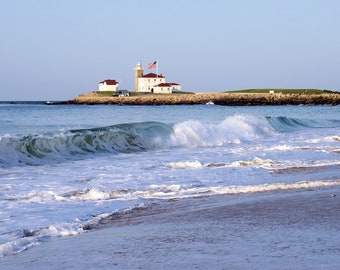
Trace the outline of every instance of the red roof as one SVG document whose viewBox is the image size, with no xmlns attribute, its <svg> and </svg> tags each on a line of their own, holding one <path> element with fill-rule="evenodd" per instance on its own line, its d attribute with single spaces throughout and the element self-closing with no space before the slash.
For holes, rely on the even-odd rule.
<svg viewBox="0 0 340 270">
<path fill-rule="evenodd" d="M 161 83 L 155 86 L 160 87 L 170 87 L 176 85 L 180 85 L 176 83 Z"/>
<path fill-rule="evenodd" d="M 161 78 L 165 78 L 162 74 L 158 75 L 154 73 L 149 73 L 144 75 L 141 77 L 146 78 L 158 78 L 156 77 Z"/>
<path fill-rule="evenodd" d="M 111 80 L 107 79 L 109 80 L 105 80 L 101 82 L 99 82 L 99 84 L 103 84 L 106 83 L 106 85 L 116 85 L 118 82 L 115 80 Z"/>
</svg>

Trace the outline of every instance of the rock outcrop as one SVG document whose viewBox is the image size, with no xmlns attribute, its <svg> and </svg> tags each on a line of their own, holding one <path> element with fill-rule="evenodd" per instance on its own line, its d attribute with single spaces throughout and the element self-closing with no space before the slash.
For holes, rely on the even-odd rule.
<svg viewBox="0 0 340 270">
<path fill-rule="evenodd" d="M 63 104 L 86 104 L 90 105 L 99 104 L 109 104 L 132 105 L 178 105 L 203 104 L 212 103 L 216 105 L 235 106 L 275 105 L 340 105 L 340 93 L 326 94 L 286 94 L 238 93 L 207 93 L 185 94 L 167 94 L 169 95 L 155 94 L 121 97 L 104 97 L 94 93 L 88 93 L 90 94 L 80 95 L 77 98 L 63 102 Z"/>
</svg>

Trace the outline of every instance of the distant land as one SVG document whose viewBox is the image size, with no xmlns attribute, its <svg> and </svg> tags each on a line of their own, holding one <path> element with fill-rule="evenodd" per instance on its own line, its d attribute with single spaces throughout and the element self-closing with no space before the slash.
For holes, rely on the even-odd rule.
<svg viewBox="0 0 340 270">
<path fill-rule="evenodd" d="M 273 91 L 274 93 L 295 94 L 340 94 L 340 92 L 338 92 L 330 90 L 310 89 L 293 89 L 275 88 L 262 88 L 258 89 L 254 89 L 236 90 L 227 91 L 230 93 L 270 93 L 270 91 Z"/>
<path fill-rule="evenodd" d="M 130 96 L 113 96 L 111 92 L 104 93 L 100 92 L 90 92 L 86 94 L 80 94 L 77 98 L 57 103 L 60 104 L 85 104 L 89 105 L 102 104 L 137 105 L 169 105 L 210 104 L 230 106 L 248 106 L 271 105 L 340 105 L 340 92 L 328 90 L 312 89 L 247 89 L 245 90 L 239 90 L 223 92 L 209 92 L 201 93 L 181 92 L 169 94 L 145 94 L 130 92 Z"/>
</svg>

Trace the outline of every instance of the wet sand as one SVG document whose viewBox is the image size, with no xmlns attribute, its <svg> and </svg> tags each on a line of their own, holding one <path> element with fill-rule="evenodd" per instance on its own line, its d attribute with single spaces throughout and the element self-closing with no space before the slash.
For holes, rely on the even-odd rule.
<svg viewBox="0 0 340 270">
<path fill-rule="evenodd" d="M 340 269 L 340 187 L 336 186 L 320 190 L 306 190 L 224 196 L 217 196 L 169 201 L 123 215 L 115 216 L 86 233 L 72 237 L 50 238 L 40 245 L 14 256 L 0 258 L 1 269 Z"/>
<path fill-rule="evenodd" d="M 212 103 L 216 105 L 237 106 L 266 105 L 340 105 L 340 94 L 315 94 L 311 95 L 305 94 L 291 94 L 247 93 L 213 93 L 179 94 L 153 94 L 133 96 L 123 97 L 105 97 L 93 92 L 80 95 L 75 99 L 62 102 L 62 104 L 86 104 L 90 105 L 99 104 L 141 105 L 188 105 Z"/>
</svg>

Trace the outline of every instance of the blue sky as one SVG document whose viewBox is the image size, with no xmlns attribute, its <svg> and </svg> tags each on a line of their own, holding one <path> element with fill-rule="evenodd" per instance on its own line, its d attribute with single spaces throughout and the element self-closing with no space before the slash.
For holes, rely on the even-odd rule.
<svg viewBox="0 0 340 270">
<path fill-rule="evenodd" d="M 159 60 L 159 72 L 166 76 L 168 82 L 182 83 L 182 90 L 198 92 L 221 91 L 252 88 L 312 88 L 340 90 L 340 15 L 340 1 L 334 0 L 202 0 L 174 0 L 170 1 L 150 0 L 95 0 L 0 0 L 0 70 L 0 100 L 62 100 L 71 99 L 82 93 L 98 89 L 98 82 L 107 79 L 116 79 L 120 84 L 120 89 L 133 89 L 133 68 L 140 60 L 147 72 L 156 70 L 147 70 L 147 64 L 155 60 Z"/>
</svg>

